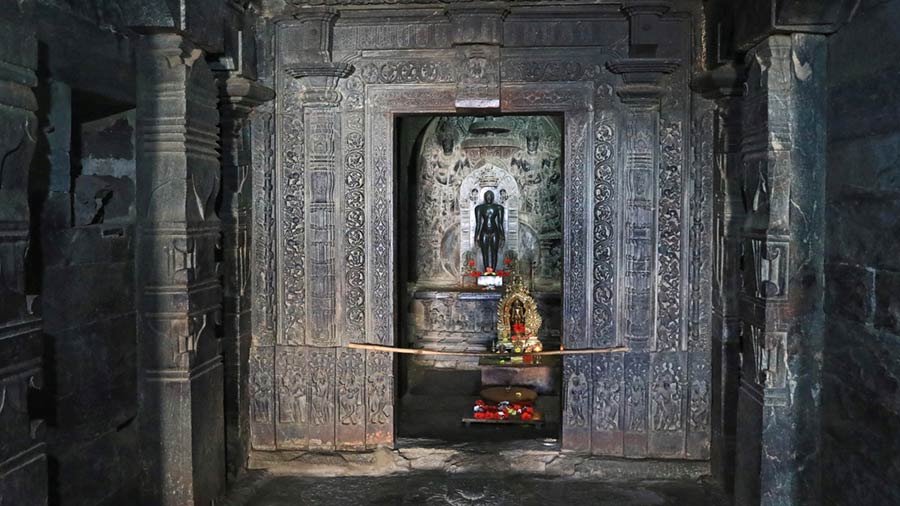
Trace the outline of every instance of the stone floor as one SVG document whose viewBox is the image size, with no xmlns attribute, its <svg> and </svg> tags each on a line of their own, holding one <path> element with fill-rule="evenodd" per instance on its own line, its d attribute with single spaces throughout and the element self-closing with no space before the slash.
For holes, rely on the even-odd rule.
<svg viewBox="0 0 900 506">
<path fill-rule="evenodd" d="M 587 506 L 592 505 L 629 506 L 725 506 L 726 502 L 714 487 L 702 481 L 683 480 L 675 481 L 631 481 L 611 482 L 506 474 L 460 473 L 432 472 L 414 472 L 377 477 L 348 477 L 326 478 L 291 476 L 274 476 L 259 474 L 250 477 L 247 484 L 233 493 L 225 506 L 393 506 L 398 505 L 449 506 Z"/>
</svg>

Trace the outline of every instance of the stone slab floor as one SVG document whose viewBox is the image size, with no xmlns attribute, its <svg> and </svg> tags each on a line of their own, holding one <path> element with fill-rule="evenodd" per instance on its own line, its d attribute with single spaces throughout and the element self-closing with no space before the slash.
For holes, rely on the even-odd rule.
<svg viewBox="0 0 900 506">
<path fill-rule="evenodd" d="M 598 505 L 621 506 L 723 506 L 727 503 L 714 486 L 701 481 L 648 481 L 612 482 L 559 478 L 547 478 L 524 475 L 460 473 L 451 474 L 432 471 L 416 471 L 388 476 L 319 478 L 315 477 L 254 475 L 250 477 L 231 494 L 225 506 L 386 506 L 405 505 L 440 506 L 581 506 Z"/>
</svg>

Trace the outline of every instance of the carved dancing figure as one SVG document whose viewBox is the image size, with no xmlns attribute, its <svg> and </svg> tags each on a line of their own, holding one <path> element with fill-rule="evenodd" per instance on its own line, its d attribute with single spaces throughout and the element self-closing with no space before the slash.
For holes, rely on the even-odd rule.
<svg viewBox="0 0 900 506">
<path fill-rule="evenodd" d="M 504 206 L 494 203 L 494 193 L 489 190 L 484 194 L 484 202 L 475 208 L 476 227 L 475 232 L 475 243 L 479 245 L 482 254 L 483 264 L 486 273 L 489 269 L 495 272 L 498 260 L 498 253 L 505 240 L 505 235 L 503 227 L 504 217 Z"/>
</svg>

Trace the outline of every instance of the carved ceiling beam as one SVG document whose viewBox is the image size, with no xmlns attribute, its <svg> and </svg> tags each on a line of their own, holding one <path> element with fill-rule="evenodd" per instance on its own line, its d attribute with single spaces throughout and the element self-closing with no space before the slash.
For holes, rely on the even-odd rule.
<svg viewBox="0 0 900 506">
<path fill-rule="evenodd" d="M 775 34 L 802 33 L 830 34 L 835 32 L 848 21 L 858 0 L 735 0 L 721 2 L 720 13 L 713 22 L 719 26 L 727 27 L 733 25 L 733 32 L 725 30 L 731 36 L 717 42 L 724 48 L 733 48 L 739 53 L 747 52 L 767 37 Z M 726 54 L 730 51 L 719 50 L 719 54 Z"/>
</svg>

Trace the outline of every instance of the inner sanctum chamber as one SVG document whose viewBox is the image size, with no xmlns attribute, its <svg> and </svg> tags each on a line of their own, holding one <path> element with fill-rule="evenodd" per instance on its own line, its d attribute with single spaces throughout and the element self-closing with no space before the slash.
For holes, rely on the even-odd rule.
<svg viewBox="0 0 900 506">
<path fill-rule="evenodd" d="M 400 345 L 428 351 L 469 352 L 473 355 L 406 355 L 399 357 L 400 395 L 398 436 L 472 440 L 488 438 L 558 437 L 559 427 L 561 362 L 555 357 L 544 357 L 541 363 L 503 364 L 473 354 L 492 350 L 497 339 L 501 298 L 516 277 L 536 301 L 536 312 L 544 320 L 536 339 L 547 349 L 559 349 L 563 258 L 562 253 L 562 123 L 558 115 L 470 116 L 446 115 L 438 116 L 404 116 L 397 119 L 398 167 L 398 215 L 398 267 L 401 290 Z M 527 387 L 539 395 L 534 406 L 542 423 L 535 429 L 460 426 L 460 418 L 471 412 L 481 390 L 493 386 Z M 479 286 L 492 278 L 501 285 Z"/>
</svg>

